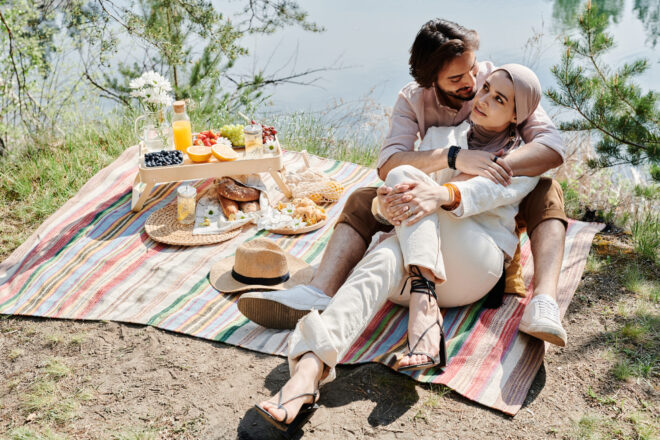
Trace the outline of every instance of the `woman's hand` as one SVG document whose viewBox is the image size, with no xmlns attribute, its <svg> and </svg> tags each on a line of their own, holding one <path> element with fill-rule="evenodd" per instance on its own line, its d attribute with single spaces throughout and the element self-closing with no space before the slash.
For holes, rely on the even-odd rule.
<svg viewBox="0 0 660 440">
<path fill-rule="evenodd" d="M 407 220 L 406 225 L 410 226 L 414 224 L 431 213 L 435 213 L 442 205 L 449 203 L 449 193 L 446 188 L 435 185 L 431 185 L 424 182 L 406 182 L 395 186 L 388 194 L 381 196 L 384 200 L 382 205 L 379 205 L 383 211 L 381 211 L 393 225 L 398 226 L 405 220 Z"/>
<path fill-rule="evenodd" d="M 511 169 L 504 159 L 501 159 L 504 150 L 500 150 L 493 154 L 488 152 L 475 150 L 461 149 L 456 158 L 455 168 L 465 174 L 481 176 L 487 178 L 496 183 L 506 186 L 510 184 L 513 173 Z M 498 159 L 493 161 L 496 156 Z"/>
</svg>

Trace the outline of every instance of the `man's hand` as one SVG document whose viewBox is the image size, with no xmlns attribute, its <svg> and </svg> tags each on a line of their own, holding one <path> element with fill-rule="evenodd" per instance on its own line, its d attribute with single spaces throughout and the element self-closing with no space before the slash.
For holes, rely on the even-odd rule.
<svg viewBox="0 0 660 440">
<path fill-rule="evenodd" d="M 482 176 L 494 182 L 506 186 L 510 184 L 513 173 L 511 169 L 504 159 L 500 159 L 505 150 L 500 150 L 493 154 L 488 152 L 475 150 L 461 149 L 456 158 L 456 169 L 466 174 Z M 493 161 L 494 156 L 499 159 Z"/>
<path fill-rule="evenodd" d="M 469 180 L 477 176 L 464 173 L 461 173 L 453 177 L 448 181 L 450 182 L 457 182 Z"/>
</svg>

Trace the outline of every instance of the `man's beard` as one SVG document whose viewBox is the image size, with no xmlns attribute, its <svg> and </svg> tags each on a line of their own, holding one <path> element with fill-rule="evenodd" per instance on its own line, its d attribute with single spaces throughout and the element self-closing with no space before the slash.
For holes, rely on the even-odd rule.
<svg viewBox="0 0 660 440">
<path fill-rule="evenodd" d="M 471 93 L 468 95 L 460 95 L 452 92 L 448 92 L 442 91 L 446 96 L 458 99 L 464 101 L 469 101 L 473 99 L 476 95 L 476 91 L 474 88 Z"/>
</svg>

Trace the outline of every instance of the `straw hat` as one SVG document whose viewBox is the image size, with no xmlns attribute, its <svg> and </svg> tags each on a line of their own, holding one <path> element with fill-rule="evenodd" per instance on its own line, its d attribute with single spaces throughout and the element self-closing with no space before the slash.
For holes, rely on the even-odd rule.
<svg viewBox="0 0 660 440">
<path fill-rule="evenodd" d="M 226 258 L 213 265 L 210 271 L 209 278 L 213 287 L 224 293 L 236 293 L 257 290 L 280 290 L 287 289 L 296 285 L 309 283 L 312 278 L 314 269 L 304 261 L 285 252 L 276 243 L 263 238 L 257 238 L 240 245 L 236 250 L 235 256 Z"/>
</svg>

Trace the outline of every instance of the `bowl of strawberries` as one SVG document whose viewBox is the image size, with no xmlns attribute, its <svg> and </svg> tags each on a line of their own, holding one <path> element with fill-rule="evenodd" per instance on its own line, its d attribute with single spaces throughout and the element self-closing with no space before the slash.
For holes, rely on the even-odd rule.
<svg viewBox="0 0 660 440">
<path fill-rule="evenodd" d="M 204 146 L 211 147 L 217 144 L 223 144 L 227 145 L 231 147 L 231 142 L 227 138 L 222 136 L 220 131 L 206 130 L 198 133 L 194 138 L 193 145 L 198 146 Z"/>
</svg>

